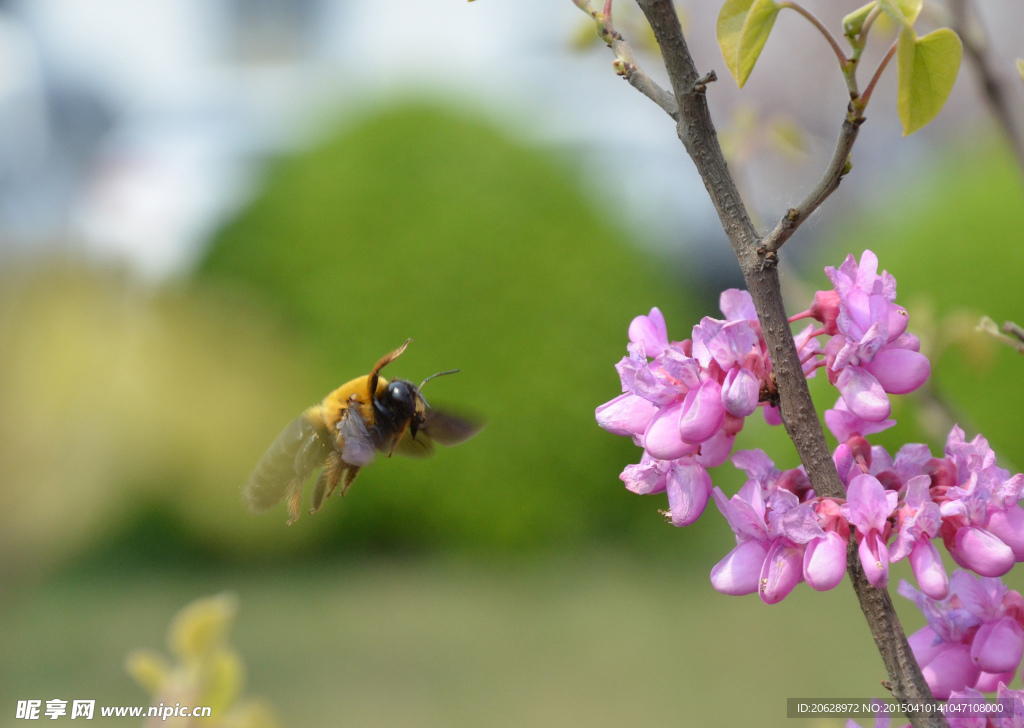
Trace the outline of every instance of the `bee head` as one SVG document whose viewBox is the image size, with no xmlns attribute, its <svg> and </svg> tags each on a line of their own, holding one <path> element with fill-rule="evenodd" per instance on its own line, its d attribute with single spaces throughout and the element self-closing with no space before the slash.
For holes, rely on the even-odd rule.
<svg viewBox="0 0 1024 728">
<path fill-rule="evenodd" d="M 386 396 L 395 412 L 404 417 L 412 417 L 416 414 L 418 402 L 420 398 L 417 388 L 410 382 L 403 380 L 395 380 L 388 384 L 386 392 Z"/>
</svg>

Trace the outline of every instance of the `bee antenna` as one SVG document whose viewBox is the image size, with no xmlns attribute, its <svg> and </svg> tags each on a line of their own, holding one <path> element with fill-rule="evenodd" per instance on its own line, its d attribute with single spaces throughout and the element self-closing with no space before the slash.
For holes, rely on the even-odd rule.
<svg viewBox="0 0 1024 728">
<path fill-rule="evenodd" d="M 436 373 L 429 376 L 419 385 L 419 389 L 422 389 L 426 383 L 435 378 L 460 372 L 460 369 L 454 369 Z"/>
</svg>

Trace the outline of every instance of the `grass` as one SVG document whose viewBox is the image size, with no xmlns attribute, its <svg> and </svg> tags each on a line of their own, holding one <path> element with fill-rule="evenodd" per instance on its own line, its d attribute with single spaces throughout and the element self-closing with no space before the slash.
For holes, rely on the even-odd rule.
<svg viewBox="0 0 1024 728">
<path fill-rule="evenodd" d="M 123 655 L 137 647 L 162 649 L 170 616 L 191 599 L 230 588 L 239 595 L 241 606 L 233 636 L 249 670 L 247 692 L 269 700 L 285 726 L 491 727 L 534 726 L 787 725 L 786 697 L 881 697 L 884 671 L 848 585 L 820 595 L 802 585 L 780 605 L 766 607 L 756 597 L 730 598 L 712 592 L 704 568 L 692 571 L 661 560 L 607 555 L 585 560 L 539 560 L 484 563 L 461 560 L 375 560 L 266 571 L 94 573 L 71 575 L 8 592 L 0 602 L 0 726 L 12 726 L 16 699 L 95 698 L 98 705 L 147 705 L 148 699 L 123 672 Z M 842 723 L 803 719 L 804 728 Z M 923 622 L 919 614 L 906 617 L 910 631 Z"/>
</svg>

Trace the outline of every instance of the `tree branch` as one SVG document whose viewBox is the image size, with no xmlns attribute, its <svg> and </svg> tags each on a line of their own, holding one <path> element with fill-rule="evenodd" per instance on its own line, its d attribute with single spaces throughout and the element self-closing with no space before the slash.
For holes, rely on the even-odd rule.
<svg viewBox="0 0 1024 728">
<path fill-rule="evenodd" d="M 806 383 L 783 304 L 775 251 L 758 252 L 761 244 L 726 163 L 708 109 L 704 94 L 694 91 L 699 75 L 688 49 L 672 0 L 638 0 L 661 48 L 679 108 L 678 134 L 704 181 L 741 268 L 770 350 L 783 421 L 818 495 L 844 498 L 845 492 L 834 465 Z M 853 548 L 847 568 L 888 673 L 895 696 L 903 702 L 934 703 L 934 699 L 918 668 L 886 591 L 873 588 L 866 579 Z M 909 717 L 916 728 L 942 728 L 947 725 L 940 713 L 915 713 Z"/>
<path fill-rule="evenodd" d="M 851 151 L 857 137 L 860 125 L 863 121 L 863 117 L 859 117 L 854 122 L 847 118 L 843 123 L 833 156 L 822 178 L 803 201 L 796 207 L 790 208 L 780 221 L 764 238 L 757 252 L 762 255 L 775 254 L 797 229 L 838 187 L 843 177 L 849 171 L 848 164 Z"/>
<path fill-rule="evenodd" d="M 610 46 L 617 58 L 614 64 L 616 72 L 624 78 L 636 89 L 653 101 L 675 120 L 678 121 L 678 107 L 672 94 L 663 88 L 647 75 L 636 62 L 632 48 L 620 37 L 613 40 Z"/>
<path fill-rule="evenodd" d="M 952 26 L 962 40 L 967 55 L 971 62 L 982 88 L 985 99 L 1013 149 L 1020 169 L 1024 174 L 1024 132 L 1014 116 L 1002 76 L 993 66 L 985 34 L 978 21 L 969 17 L 974 13 L 969 0 L 950 0 L 949 7 L 953 19 Z"/>
</svg>

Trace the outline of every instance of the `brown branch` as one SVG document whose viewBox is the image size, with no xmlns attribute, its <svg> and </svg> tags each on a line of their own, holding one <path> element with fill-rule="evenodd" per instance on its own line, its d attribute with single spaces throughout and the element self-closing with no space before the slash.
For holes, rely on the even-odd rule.
<svg viewBox="0 0 1024 728">
<path fill-rule="evenodd" d="M 699 75 L 688 49 L 672 0 L 638 0 L 661 48 L 680 112 L 677 132 L 700 173 L 737 258 L 756 309 L 772 360 L 773 373 L 780 395 L 780 410 L 787 431 L 794 443 L 817 494 L 842 498 L 846 493 L 834 465 L 804 377 L 783 304 L 775 252 L 758 252 L 761 243 L 726 164 L 703 93 L 693 91 Z M 916 663 L 886 591 L 869 586 L 853 548 L 847 568 L 889 676 L 895 696 L 903 702 L 935 703 Z M 910 718 L 916 728 L 930 727 L 941 728 L 947 725 L 940 713 L 913 713 Z"/>
<path fill-rule="evenodd" d="M 851 151 L 856 140 L 863 117 L 859 117 L 852 122 L 848 117 L 843 123 L 833 156 L 822 178 L 803 201 L 796 207 L 790 208 L 775 227 L 764 238 L 759 248 L 759 254 L 767 255 L 776 253 L 798 228 L 838 187 L 843 177 L 849 170 L 848 164 Z"/>
<path fill-rule="evenodd" d="M 631 86 L 653 101 L 675 120 L 678 120 L 678 107 L 672 94 L 663 88 L 647 75 L 637 63 L 631 47 L 620 37 L 613 40 L 610 46 L 617 58 L 615 64 L 616 72 L 628 81 Z"/>
<path fill-rule="evenodd" d="M 969 0 L 950 0 L 949 6 L 953 21 L 952 26 L 962 40 L 965 50 L 981 86 L 986 101 L 1015 153 L 1020 169 L 1024 174 L 1024 133 L 1019 122 L 1014 116 L 1006 87 L 1001 74 L 994 68 L 984 31 L 979 23 Z"/>
</svg>

